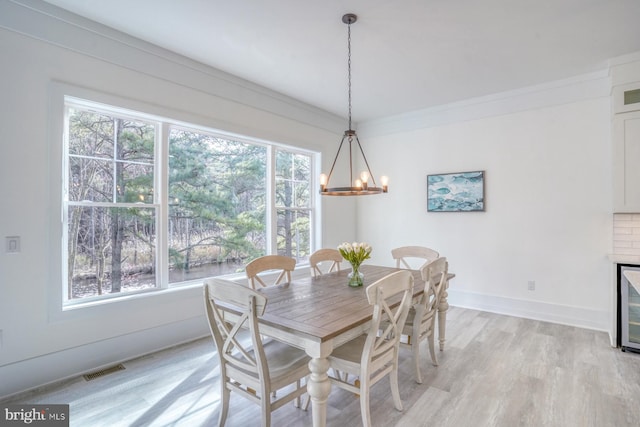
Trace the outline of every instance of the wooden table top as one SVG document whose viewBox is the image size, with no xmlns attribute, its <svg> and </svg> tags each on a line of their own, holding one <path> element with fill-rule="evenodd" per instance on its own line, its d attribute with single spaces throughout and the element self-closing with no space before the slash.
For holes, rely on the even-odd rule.
<svg viewBox="0 0 640 427">
<path fill-rule="evenodd" d="M 332 339 L 348 330 L 363 324 L 371 320 L 373 312 L 372 306 L 368 303 L 365 291 L 366 287 L 385 276 L 401 269 L 380 266 L 362 265 L 359 270 L 364 274 L 364 286 L 355 288 L 349 287 L 347 275 L 352 271 L 348 269 L 324 275 L 316 278 L 308 277 L 293 280 L 289 283 L 263 288 L 259 291 L 267 296 L 268 300 L 265 314 L 261 318 L 261 322 L 281 329 L 284 328 L 294 333 L 306 335 L 311 338 L 324 342 Z M 423 293 L 424 285 L 418 270 L 411 270 L 414 276 L 414 298 Z"/>
</svg>

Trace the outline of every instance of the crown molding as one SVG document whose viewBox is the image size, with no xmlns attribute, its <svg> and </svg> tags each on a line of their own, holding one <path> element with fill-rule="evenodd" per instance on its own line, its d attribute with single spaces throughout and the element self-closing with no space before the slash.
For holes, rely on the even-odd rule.
<svg viewBox="0 0 640 427">
<path fill-rule="evenodd" d="M 610 95 L 611 85 L 609 69 L 607 68 L 595 72 L 533 86 L 525 87 L 510 91 L 498 93 L 388 117 L 359 123 L 358 131 L 361 136 L 374 136 L 404 132 L 420 129 L 440 126 L 448 124 L 479 119 L 576 102 L 596 98 L 606 97 Z"/>
<path fill-rule="evenodd" d="M 636 52 L 612 58 L 609 61 L 609 66 L 612 67 L 629 63 L 636 62 L 640 61 L 640 51 Z"/>
</svg>

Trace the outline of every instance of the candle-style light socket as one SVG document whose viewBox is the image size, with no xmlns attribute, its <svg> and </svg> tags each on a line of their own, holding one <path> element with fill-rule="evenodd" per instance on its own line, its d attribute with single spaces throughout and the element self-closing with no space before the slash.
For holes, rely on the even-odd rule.
<svg viewBox="0 0 640 427">
<path fill-rule="evenodd" d="M 388 191 L 388 180 L 389 180 L 387 176 L 381 176 L 381 180 L 380 178 L 383 193 L 387 193 Z"/>
<path fill-rule="evenodd" d="M 320 177 L 320 191 L 325 193 L 328 180 L 328 178 L 326 174 L 321 174 Z"/>
</svg>

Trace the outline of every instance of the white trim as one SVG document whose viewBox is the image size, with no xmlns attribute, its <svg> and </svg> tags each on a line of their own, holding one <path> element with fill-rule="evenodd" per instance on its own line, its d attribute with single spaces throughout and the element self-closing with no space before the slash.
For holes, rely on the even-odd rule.
<svg viewBox="0 0 640 427">
<path fill-rule="evenodd" d="M 616 57 L 609 60 L 609 66 L 612 67 L 629 63 L 636 62 L 640 61 L 640 51 Z"/>
<path fill-rule="evenodd" d="M 358 131 L 361 136 L 369 137 L 408 131 L 514 113 L 533 109 L 537 109 L 597 98 L 609 97 L 611 88 L 610 78 L 608 68 L 599 71 L 570 78 L 485 96 L 384 118 L 358 123 Z"/>
<path fill-rule="evenodd" d="M 448 289 L 448 301 L 450 305 L 465 308 L 518 317 L 594 330 L 607 332 L 615 347 L 615 341 L 610 332 L 610 322 L 611 314 L 607 311 L 527 300 L 478 293 L 453 289 Z"/>
</svg>

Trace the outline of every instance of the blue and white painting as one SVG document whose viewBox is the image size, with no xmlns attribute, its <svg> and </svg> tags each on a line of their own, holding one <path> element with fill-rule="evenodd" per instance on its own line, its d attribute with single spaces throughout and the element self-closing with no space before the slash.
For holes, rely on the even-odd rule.
<svg viewBox="0 0 640 427">
<path fill-rule="evenodd" d="M 475 171 L 473 172 L 466 172 L 432 175 L 427 175 L 427 193 L 428 211 L 437 212 L 484 211 L 484 171 Z"/>
</svg>

